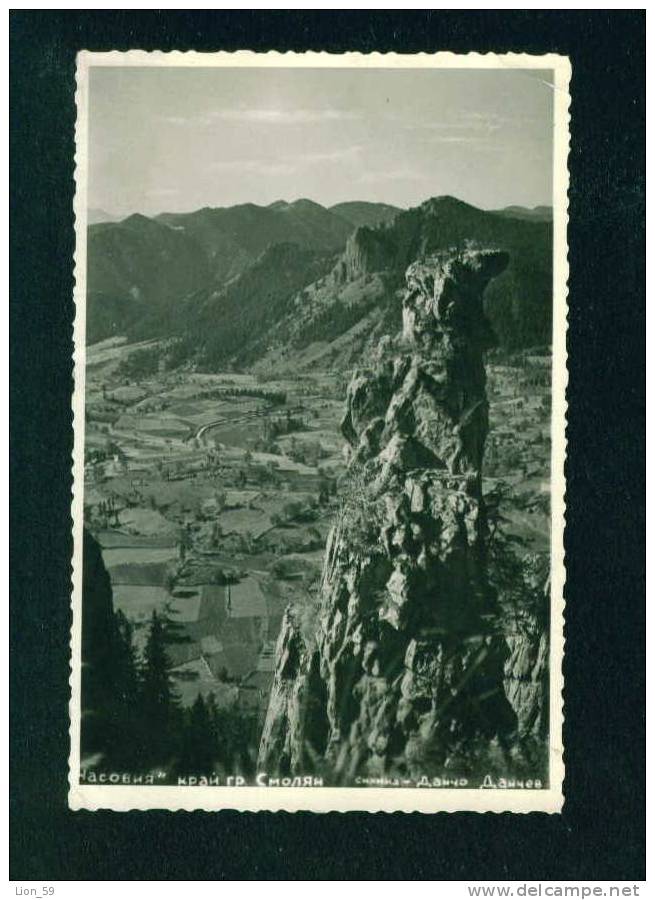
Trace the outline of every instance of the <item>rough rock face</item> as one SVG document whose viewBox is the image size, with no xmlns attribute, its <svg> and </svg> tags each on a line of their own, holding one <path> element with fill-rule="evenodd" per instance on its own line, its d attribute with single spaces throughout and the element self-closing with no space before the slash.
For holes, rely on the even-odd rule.
<svg viewBox="0 0 655 900">
<path fill-rule="evenodd" d="M 547 732 L 549 707 L 548 688 L 548 658 L 549 648 L 547 631 L 541 629 L 538 633 L 511 635 L 506 638 L 510 652 L 505 664 L 504 684 L 507 697 L 517 717 L 518 733 L 520 738 L 543 736 Z"/>
<path fill-rule="evenodd" d="M 517 716 L 518 735 L 521 740 L 528 738 L 543 738 L 548 734 L 549 704 L 549 643 L 548 616 L 550 592 L 550 578 L 544 580 L 534 573 L 535 577 L 528 579 L 536 601 L 536 608 L 525 611 L 519 622 L 515 622 L 515 627 L 508 629 L 506 637 L 509 653 L 504 666 L 504 682 L 506 695 Z"/>
<path fill-rule="evenodd" d="M 341 280 L 353 279 L 370 272 L 379 271 L 386 268 L 388 264 L 388 250 L 384 241 L 372 230 L 365 225 L 356 229 L 354 233 L 348 239 L 341 263 Z"/>
<path fill-rule="evenodd" d="M 406 275 L 407 287 L 403 303 L 403 335 L 398 347 L 383 344 L 371 366 L 355 373 L 348 390 L 342 430 L 351 452 L 343 507 L 327 542 L 314 641 L 301 632 L 291 609 L 287 611 L 278 643 L 277 668 L 260 749 L 260 767 L 269 772 L 301 774 L 318 769 L 334 779 L 349 780 L 355 773 L 429 775 L 448 769 L 465 773 L 480 754 L 504 754 L 518 721 L 503 688 L 509 648 L 490 623 L 495 612 L 494 595 L 487 581 L 485 559 L 486 520 L 481 485 L 481 468 L 488 422 L 483 353 L 494 339 L 481 305 L 484 287 L 508 265 L 507 253 L 470 249 L 441 253 L 410 265 Z M 533 661 L 516 664 L 534 671 Z"/>
</svg>

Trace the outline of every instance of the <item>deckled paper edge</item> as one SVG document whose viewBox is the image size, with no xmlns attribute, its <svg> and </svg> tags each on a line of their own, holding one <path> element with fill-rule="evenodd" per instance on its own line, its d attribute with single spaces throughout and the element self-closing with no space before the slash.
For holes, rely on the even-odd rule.
<svg viewBox="0 0 655 900">
<path fill-rule="evenodd" d="M 69 807 L 74 810 L 199 810 L 348 812 L 471 812 L 558 813 L 562 810 L 564 773 L 563 744 L 564 701 L 563 692 L 565 554 L 564 550 L 566 433 L 567 405 L 568 249 L 567 245 L 570 129 L 570 60 L 558 54 L 458 54 L 443 52 L 433 54 L 276 52 L 258 53 L 251 51 L 200 53 L 193 51 L 133 51 L 79 52 L 76 70 L 75 192 L 74 205 L 76 242 L 74 255 L 75 303 L 72 412 L 74 429 L 72 512 L 73 525 L 71 662 L 70 669 L 70 704 Z M 87 201 L 89 69 L 93 66 L 107 66 L 380 68 L 540 69 L 553 71 L 554 110 L 553 183 L 553 321 L 552 374 L 550 704 L 549 789 L 470 789 L 366 788 L 133 786 L 80 784 L 81 616 L 84 462 Z"/>
</svg>

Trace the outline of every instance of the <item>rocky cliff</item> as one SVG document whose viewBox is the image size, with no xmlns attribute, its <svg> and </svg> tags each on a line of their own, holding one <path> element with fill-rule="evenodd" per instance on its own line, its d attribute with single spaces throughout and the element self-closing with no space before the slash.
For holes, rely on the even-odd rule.
<svg viewBox="0 0 655 900">
<path fill-rule="evenodd" d="M 247 284 L 260 277 L 263 255 L 267 259 L 268 281 L 260 290 L 258 304 L 261 314 L 253 327 L 240 326 L 240 342 L 245 352 L 235 359 L 223 353 L 202 359 L 201 364 L 222 372 L 228 363 L 241 366 L 257 361 L 262 371 L 314 367 L 320 351 L 322 366 L 344 370 L 367 353 L 383 333 L 394 334 L 397 328 L 395 291 L 403 289 L 406 267 L 414 260 L 471 240 L 509 252 L 509 266 L 491 284 L 485 298 L 485 308 L 501 347 L 509 350 L 547 344 L 551 342 L 552 272 L 552 224 L 540 215 L 485 211 L 444 195 L 403 211 L 382 204 L 344 203 L 329 210 L 309 201 L 276 202 L 265 208 L 250 203 L 224 209 L 201 209 L 191 213 L 162 214 L 153 219 L 137 214 L 119 222 L 91 223 L 88 234 L 87 341 L 91 343 L 118 334 L 137 340 L 174 336 L 186 342 L 177 355 L 181 362 L 197 363 L 203 355 L 192 326 L 202 317 L 211 318 L 205 335 L 223 331 L 223 303 L 212 301 L 243 277 Z M 318 268 L 310 266 L 301 282 L 290 284 L 286 253 L 267 253 L 279 244 L 296 244 L 300 253 L 324 260 Z M 275 303 L 272 315 L 269 294 L 279 297 L 289 288 L 283 304 Z M 304 359 L 303 350 L 318 342 L 323 348 L 312 347 Z"/>
<path fill-rule="evenodd" d="M 532 644 L 519 635 L 514 662 L 503 634 L 499 632 L 495 595 L 487 578 L 485 509 L 480 475 L 489 421 L 483 355 L 494 339 L 482 307 L 485 286 L 508 265 L 508 254 L 492 250 L 470 249 L 438 253 L 411 264 L 406 273 L 402 338 L 383 340 L 371 365 L 356 372 L 349 386 L 342 430 L 348 445 L 349 466 L 342 508 L 328 540 L 318 606 L 312 626 L 307 628 L 307 611 L 287 610 L 278 644 L 276 673 L 260 748 L 261 770 L 289 774 L 320 770 L 330 779 L 348 782 L 357 774 L 396 774 L 413 778 L 449 771 L 463 775 L 478 764 L 505 766 L 518 735 L 517 709 L 536 703 L 522 691 L 522 682 L 539 668 L 539 651 L 533 660 Z M 517 686 L 511 703 L 505 690 L 515 673 Z M 524 729 L 535 726 L 524 709 Z"/>
<path fill-rule="evenodd" d="M 499 346 L 503 351 L 551 343 L 552 273 L 552 225 L 546 221 L 514 218 L 484 211 L 447 196 L 430 199 L 417 207 L 400 212 L 390 221 L 358 227 L 349 238 L 330 275 L 305 286 L 287 312 L 272 328 L 266 328 L 265 338 L 252 357 L 262 372 L 273 372 L 290 364 L 297 369 L 320 367 L 346 371 L 359 361 L 368 358 L 382 335 L 396 335 L 399 325 L 397 292 L 403 293 L 406 269 L 414 260 L 442 253 L 469 240 L 504 250 L 510 256 L 505 270 L 491 281 L 484 297 L 484 312 L 491 323 Z"/>
<path fill-rule="evenodd" d="M 506 695 L 517 717 L 517 732 L 520 742 L 537 743 L 547 737 L 549 724 L 549 638 L 548 617 L 550 602 L 550 580 L 545 559 L 529 554 L 523 561 L 524 581 L 527 593 L 519 615 L 515 615 L 506 620 L 505 633 L 508 653 L 504 668 L 504 683 Z"/>
</svg>

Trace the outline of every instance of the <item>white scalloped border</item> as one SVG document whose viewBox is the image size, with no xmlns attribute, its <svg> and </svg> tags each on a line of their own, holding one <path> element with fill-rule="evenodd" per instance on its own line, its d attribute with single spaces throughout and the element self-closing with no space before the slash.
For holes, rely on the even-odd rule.
<svg viewBox="0 0 655 900">
<path fill-rule="evenodd" d="M 569 175 L 568 171 L 571 67 L 569 58 L 557 54 L 485 53 L 458 54 L 449 52 L 407 54 L 403 53 L 253 52 L 132 51 L 78 52 L 76 74 L 75 193 L 74 206 L 76 241 L 74 257 L 75 301 L 72 414 L 74 435 L 72 516 L 73 522 L 71 669 L 69 784 L 69 807 L 74 810 L 129 810 L 212 811 L 227 809 L 239 811 L 386 812 L 534 812 L 559 813 L 564 801 L 563 719 L 564 589 L 566 579 L 564 545 L 566 432 L 568 251 L 567 242 Z M 553 345 L 552 378 L 550 704 L 550 787 L 544 790 L 373 788 L 334 788 L 135 786 L 79 784 L 80 751 L 82 534 L 83 528 L 86 289 L 88 73 L 93 66 L 183 67 L 336 68 L 552 69 L 554 78 L 553 229 Z"/>
</svg>

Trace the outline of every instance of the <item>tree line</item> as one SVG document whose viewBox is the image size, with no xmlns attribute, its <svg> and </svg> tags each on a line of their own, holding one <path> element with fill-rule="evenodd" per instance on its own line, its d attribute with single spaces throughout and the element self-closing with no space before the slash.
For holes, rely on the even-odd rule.
<svg viewBox="0 0 655 900">
<path fill-rule="evenodd" d="M 114 611 L 109 580 L 96 544 L 95 549 L 85 541 L 85 552 L 82 654 L 82 700 L 81 761 L 93 759 L 96 766 L 135 773 L 163 770 L 171 780 L 179 775 L 222 773 L 252 774 L 256 757 L 257 727 L 256 715 L 230 705 L 221 705 L 215 694 L 198 695 L 190 707 L 184 706 L 171 676 L 171 646 L 189 640 L 166 612 L 153 611 L 142 653 L 137 652 L 132 625 L 121 611 Z"/>
</svg>

